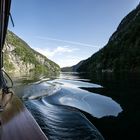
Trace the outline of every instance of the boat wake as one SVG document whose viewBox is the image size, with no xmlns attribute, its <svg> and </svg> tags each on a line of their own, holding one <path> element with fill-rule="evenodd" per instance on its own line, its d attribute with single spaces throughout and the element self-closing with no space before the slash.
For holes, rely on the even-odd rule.
<svg viewBox="0 0 140 140">
<path fill-rule="evenodd" d="M 43 131 L 50 140 L 67 140 L 65 139 L 72 140 L 76 140 L 74 139 L 81 140 L 89 140 L 93 139 L 99 140 L 103 140 L 103 138 L 97 129 L 88 121 L 84 115 L 77 110 L 73 108 L 69 107 L 54 105 L 47 103 L 47 101 L 44 105 L 44 100 L 43 102 L 41 98 L 40 100 L 34 100 L 26 101 L 26 105 L 27 107 L 31 112 L 40 126 Z"/>
<path fill-rule="evenodd" d="M 81 81 L 77 80 L 60 79 L 56 79 L 51 81 L 44 81 L 41 83 L 32 84 L 24 87 L 23 94 L 22 98 L 23 98 L 26 106 L 31 112 L 42 129 L 46 135 L 50 140 L 61 140 L 65 139 L 72 140 L 78 139 L 81 140 L 92 140 L 90 139 L 102 140 L 103 137 L 93 124 L 80 112 L 84 111 L 88 113 L 97 118 L 100 118 L 106 116 L 117 116 L 122 110 L 119 104 L 118 104 L 110 98 L 105 96 L 89 92 L 80 88 L 80 87 L 97 88 L 104 88 L 99 85 Z"/>
</svg>

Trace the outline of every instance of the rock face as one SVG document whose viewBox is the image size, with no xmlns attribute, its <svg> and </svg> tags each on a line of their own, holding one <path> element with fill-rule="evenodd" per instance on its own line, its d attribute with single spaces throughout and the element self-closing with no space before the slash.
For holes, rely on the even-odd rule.
<svg viewBox="0 0 140 140">
<path fill-rule="evenodd" d="M 8 31 L 6 41 L 6 43 L 4 47 L 4 66 L 5 70 L 9 73 L 12 73 L 16 75 L 23 75 L 32 73 L 42 75 L 40 74 L 47 75 L 55 75 L 59 73 L 60 69 L 60 68 L 58 65 L 47 58 L 34 50 L 33 49 L 29 47 L 29 45 L 13 33 L 10 31 Z"/>
<path fill-rule="evenodd" d="M 105 46 L 99 51 L 86 60 L 78 67 L 77 71 L 84 72 L 93 72 L 97 71 L 106 72 L 120 72 L 124 71 L 131 72 L 140 72 L 140 3 L 138 6 L 123 19 L 117 29 L 113 34 L 109 40 L 109 41 L 106 46 Z"/>
</svg>

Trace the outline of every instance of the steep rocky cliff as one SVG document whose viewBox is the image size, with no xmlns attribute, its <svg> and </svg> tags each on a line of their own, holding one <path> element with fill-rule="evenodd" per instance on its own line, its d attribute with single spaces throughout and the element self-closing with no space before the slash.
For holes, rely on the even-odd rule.
<svg viewBox="0 0 140 140">
<path fill-rule="evenodd" d="M 7 72 L 12 73 L 16 75 L 23 75 L 32 73 L 42 75 L 40 74 L 47 75 L 51 75 L 58 74 L 60 70 L 60 67 L 55 63 L 50 60 L 41 54 L 32 49 L 28 44 L 13 33 L 10 31 L 8 31 L 6 39 L 6 42 L 4 48 L 4 67 Z"/>
<path fill-rule="evenodd" d="M 94 54 L 89 58 L 82 63 L 77 70 L 77 71 L 88 72 L 102 71 L 103 72 L 112 72 L 116 71 L 120 72 L 122 71 L 135 72 L 140 72 L 140 4 L 139 4 L 136 9 L 135 9 L 126 16 L 121 22 L 117 29 L 113 34 L 109 40 L 109 41 L 106 46 L 101 49 L 101 50 Z"/>
</svg>

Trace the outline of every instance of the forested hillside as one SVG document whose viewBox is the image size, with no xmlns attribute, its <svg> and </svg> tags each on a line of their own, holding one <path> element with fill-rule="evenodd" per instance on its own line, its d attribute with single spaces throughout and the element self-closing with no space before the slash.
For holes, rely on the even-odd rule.
<svg viewBox="0 0 140 140">
<path fill-rule="evenodd" d="M 123 71 L 136 72 L 140 72 L 140 4 L 139 4 L 136 9 L 135 9 L 126 16 L 121 22 L 117 29 L 113 34 L 109 40 L 109 41 L 106 46 L 104 46 L 101 50 L 94 54 L 89 58 L 82 63 L 77 70 L 77 71 L 88 72 L 102 71 L 103 72 L 113 72 L 117 71 L 119 72 Z"/>
<path fill-rule="evenodd" d="M 15 74 L 20 74 L 22 75 L 31 73 L 31 72 L 36 74 L 53 75 L 59 73 L 60 69 L 60 67 L 55 63 L 50 60 L 46 57 L 32 49 L 26 42 L 21 39 L 16 35 L 10 31 L 8 31 L 6 39 L 6 42 L 4 48 L 4 67 L 6 71 Z"/>
</svg>

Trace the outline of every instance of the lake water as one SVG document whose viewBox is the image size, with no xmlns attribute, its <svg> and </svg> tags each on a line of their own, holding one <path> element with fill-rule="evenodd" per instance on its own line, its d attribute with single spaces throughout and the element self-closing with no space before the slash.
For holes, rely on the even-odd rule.
<svg viewBox="0 0 140 140">
<path fill-rule="evenodd" d="M 14 79 L 15 85 L 15 91 L 18 96 L 23 100 L 23 102 L 30 111 L 44 132 L 50 140 L 90 140 L 95 139 L 99 140 L 106 139 L 110 140 L 127 138 L 133 139 L 137 136 L 140 124 L 139 120 L 140 116 L 140 76 L 135 74 L 115 74 L 117 75 L 109 74 L 99 74 L 91 75 L 87 74 L 71 73 L 61 73 L 59 77 L 49 79 L 44 77 L 37 79 L 31 79 L 28 77 L 23 77 L 19 79 Z"/>
</svg>

